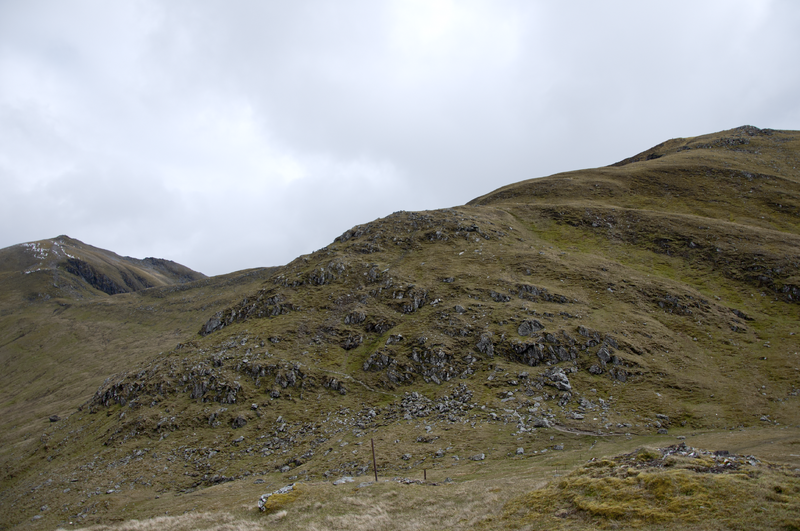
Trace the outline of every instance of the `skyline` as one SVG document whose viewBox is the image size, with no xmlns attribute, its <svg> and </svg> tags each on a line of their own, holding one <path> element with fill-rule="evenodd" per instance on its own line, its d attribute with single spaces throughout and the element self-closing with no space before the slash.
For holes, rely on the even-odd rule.
<svg viewBox="0 0 800 531">
<path fill-rule="evenodd" d="M 777 129 L 800 129 L 800 73 L 792 67 L 800 53 L 800 5 L 786 1 L 736 2 L 679 2 L 656 6 L 634 2 L 591 3 L 411 1 L 383 2 L 168 2 L 144 0 L 132 3 L 30 1 L 0 3 L 0 224 L 0 247 L 65 235 L 125 256 L 166 258 L 211 276 L 259 266 L 281 265 L 324 246 L 350 228 L 399 211 L 454 207 L 512 182 L 615 163 L 671 138 L 701 135 L 745 125 Z"/>
</svg>

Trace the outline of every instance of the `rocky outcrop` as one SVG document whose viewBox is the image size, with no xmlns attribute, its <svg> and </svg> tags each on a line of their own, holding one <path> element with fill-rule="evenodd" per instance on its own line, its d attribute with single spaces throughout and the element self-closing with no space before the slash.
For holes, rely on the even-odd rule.
<svg viewBox="0 0 800 531">
<path fill-rule="evenodd" d="M 68 258 L 65 263 L 64 267 L 67 272 L 79 277 L 96 289 L 111 295 L 128 292 L 130 289 L 122 286 L 115 282 L 107 275 L 98 271 L 89 263 L 77 258 Z"/>
<path fill-rule="evenodd" d="M 199 335 L 205 336 L 217 331 L 235 322 L 239 322 L 254 318 L 267 318 L 286 314 L 297 309 L 292 303 L 287 300 L 286 296 L 280 293 L 272 294 L 274 290 L 261 290 L 255 297 L 243 299 L 238 305 L 216 313 L 200 328 Z"/>
<path fill-rule="evenodd" d="M 542 330 L 545 328 L 540 321 L 533 319 L 535 320 L 528 320 L 524 321 L 519 325 L 518 330 L 518 334 L 521 336 L 530 336 Z"/>
</svg>

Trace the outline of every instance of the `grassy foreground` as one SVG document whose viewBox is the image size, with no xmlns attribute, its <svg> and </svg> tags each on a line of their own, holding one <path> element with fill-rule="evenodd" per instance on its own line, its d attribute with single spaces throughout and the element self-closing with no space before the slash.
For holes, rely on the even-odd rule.
<svg viewBox="0 0 800 531">
<path fill-rule="evenodd" d="M 266 511 L 260 512 L 256 505 L 259 496 L 285 485 L 286 478 L 272 474 L 260 480 L 242 480 L 188 493 L 113 495 L 107 499 L 126 520 L 87 527 L 69 525 L 58 528 L 119 531 L 246 530 L 267 529 L 352 530 L 495 529 L 629 529 L 743 530 L 800 528 L 800 455 L 800 429 L 788 427 L 690 434 L 680 441 L 672 437 L 609 437 L 583 449 L 479 462 L 427 471 L 428 482 L 416 470 L 412 476 L 380 477 L 376 484 L 370 474 L 354 478 L 354 482 L 336 485 L 329 481 L 297 482 L 292 493 L 270 497 Z M 715 454 L 693 444 L 731 448 Z M 769 460 L 747 454 L 752 450 L 761 451 Z"/>
</svg>

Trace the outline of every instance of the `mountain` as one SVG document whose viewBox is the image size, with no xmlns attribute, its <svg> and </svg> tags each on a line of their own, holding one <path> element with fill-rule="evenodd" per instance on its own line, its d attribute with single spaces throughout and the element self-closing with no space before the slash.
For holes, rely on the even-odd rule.
<svg viewBox="0 0 800 531">
<path fill-rule="evenodd" d="M 65 236 L 17 245 L 0 250 L 0 357 L 3 369 L 0 373 L 0 459 L 6 472 L 15 459 L 14 450 L 32 443 L 41 431 L 40 419 L 67 414 L 94 392 L 108 375 L 143 362 L 161 350 L 172 348 L 178 339 L 195 328 L 197 319 L 218 305 L 227 303 L 229 299 L 256 289 L 273 268 L 260 268 L 211 278 L 171 261 L 154 258 L 138 259 L 123 257 Z"/>
<path fill-rule="evenodd" d="M 698 518 L 706 506 L 719 525 L 747 529 L 799 525 L 798 432 L 800 279 L 800 133 L 747 127 L 667 142 L 608 167 L 564 173 L 505 186 L 460 207 L 426 212 L 400 212 L 347 230 L 327 247 L 278 267 L 134 291 L 121 273 L 91 266 L 132 293 L 101 294 L 95 285 L 4 302 L 1 325 L 7 342 L 0 349 L 9 376 L 0 382 L 4 439 L 1 501 L 8 527 L 103 523 L 168 514 L 159 527 L 212 528 L 218 524 L 283 528 L 464 528 L 622 526 L 705 528 Z M 40 266 L 1 253 L 5 275 Z M 295 483 L 295 488 L 269 498 L 266 516 L 253 509 L 259 495 Z M 737 498 L 767 509 L 755 519 L 742 515 Z M 51 401 L 57 369 L 73 380 Z M 359 488 L 330 484 L 343 476 L 359 476 Z M 371 486 L 373 442 L 380 481 Z M 53 367 L 49 378 L 35 377 L 45 363 Z M 34 380 L 26 388 L 16 373 Z"/>
<path fill-rule="evenodd" d="M 138 259 L 118 256 L 114 253 L 88 245 L 78 240 L 63 235 L 56 238 L 20 244 L 0 250 L 0 285 L 4 294 L 17 293 L 27 299 L 39 297 L 47 298 L 63 296 L 74 298 L 95 295 L 99 292 L 109 295 L 139 291 L 147 288 L 185 283 L 205 278 L 203 274 L 171 261 L 155 258 Z"/>
</svg>

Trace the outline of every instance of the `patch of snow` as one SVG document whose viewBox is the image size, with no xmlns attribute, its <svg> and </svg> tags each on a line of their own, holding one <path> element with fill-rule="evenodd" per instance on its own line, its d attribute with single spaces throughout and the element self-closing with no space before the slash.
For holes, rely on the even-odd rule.
<svg viewBox="0 0 800 531">
<path fill-rule="evenodd" d="M 33 253 L 35 257 L 41 260 L 46 258 L 49 255 L 48 250 L 42 247 L 36 242 L 31 242 L 33 243 L 28 243 L 20 244 L 24 247 L 28 249 Z"/>
</svg>

